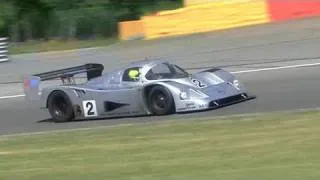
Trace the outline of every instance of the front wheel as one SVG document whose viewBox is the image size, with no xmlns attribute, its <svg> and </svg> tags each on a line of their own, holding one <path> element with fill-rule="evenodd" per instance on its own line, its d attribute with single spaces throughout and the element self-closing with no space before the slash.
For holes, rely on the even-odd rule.
<svg viewBox="0 0 320 180">
<path fill-rule="evenodd" d="M 148 105 L 151 112 L 155 115 L 165 115 L 173 113 L 175 110 L 174 101 L 170 91 L 166 88 L 161 86 L 156 86 L 151 89 L 149 94 L 148 95 Z"/>
<path fill-rule="evenodd" d="M 64 92 L 60 91 L 55 91 L 51 93 L 48 98 L 48 110 L 52 117 L 54 122 L 64 122 L 71 121 L 74 117 L 74 112 L 72 106 L 72 104 L 69 98 Z"/>
</svg>

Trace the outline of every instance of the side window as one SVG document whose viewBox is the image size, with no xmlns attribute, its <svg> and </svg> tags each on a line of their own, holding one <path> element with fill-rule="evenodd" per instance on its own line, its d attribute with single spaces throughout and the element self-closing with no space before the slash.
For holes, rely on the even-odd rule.
<svg viewBox="0 0 320 180">
<path fill-rule="evenodd" d="M 126 81 L 133 82 L 138 81 L 140 76 L 140 68 L 138 67 L 132 67 L 134 68 L 129 68 L 126 70 L 124 72 L 122 79 L 122 81 Z"/>
<path fill-rule="evenodd" d="M 150 69 L 146 75 L 146 78 L 149 80 L 153 80 L 165 78 L 166 75 L 171 74 L 172 74 L 172 73 L 169 67 L 166 63 L 161 63 L 163 64 L 159 64 L 155 66 L 151 69 Z"/>
<path fill-rule="evenodd" d="M 167 73 L 171 73 L 171 71 L 167 64 L 163 63 L 164 64 L 159 64 L 152 68 L 152 72 L 155 74 L 159 74 L 163 73 L 161 74 Z"/>
</svg>

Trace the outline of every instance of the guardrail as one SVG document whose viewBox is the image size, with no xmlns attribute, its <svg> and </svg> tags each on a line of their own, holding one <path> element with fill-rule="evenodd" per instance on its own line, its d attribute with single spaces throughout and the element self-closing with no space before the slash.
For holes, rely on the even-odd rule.
<svg viewBox="0 0 320 180">
<path fill-rule="evenodd" d="M 0 37 L 0 62 L 4 62 L 9 60 L 8 55 L 8 38 L 4 37 Z"/>
<path fill-rule="evenodd" d="M 162 11 L 151 15 L 142 16 L 139 21 L 120 22 L 119 24 L 120 34 L 120 38 L 123 40 L 136 39 L 152 39 L 171 36 L 175 36 L 214 31 L 267 23 L 311 17 L 318 16 L 320 17 L 320 0 L 184 0 L 184 7 L 178 9 Z"/>
<path fill-rule="evenodd" d="M 163 37 L 185 35 L 189 34 L 200 33 L 247 26 L 267 23 L 270 21 L 266 7 L 266 3 L 265 0 L 248 0 L 244 1 L 234 0 L 216 0 L 209 3 L 204 3 L 197 5 L 189 6 L 181 8 L 175 10 L 161 11 L 154 15 L 143 16 L 141 19 L 144 27 L 145 39 L 153 39 Z"/>
</svg>

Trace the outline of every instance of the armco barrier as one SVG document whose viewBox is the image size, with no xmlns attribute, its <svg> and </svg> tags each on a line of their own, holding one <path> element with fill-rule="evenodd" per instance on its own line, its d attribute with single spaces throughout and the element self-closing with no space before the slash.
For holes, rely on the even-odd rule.
<svg viewBox="0 0 320 180">
<path fill-rule="evenodd" d="M 182 35 L 220 30 L 267 23 L 316 16 L 320 16 L 320 0 L 185 0 L 185 7 L 179 9 L 167 11 L 162 11 L 154 15 L 146 16 L 142 17 L 140 21 L 136 22 L 122 22 L 123 26 L 119 25 L 122 39 L 130 39 L 130 37 L 142 36 L 146 39 L 152 39 L 162 37 Z M 133 28 L 135 27 L 134 23 L 137 23 L 139 28 Z"/>
<path fill-rule="evenodd" d="M 241 3 L 248 1 L 252 1 L 250 0 L 184 0 L 183 3 L 184 1 L 184 5 L 185 7 L 190 6 L 202 4 L 204 4 L 216 2 L 232 3 L 236 3 L 243 2 Z"/>
<path fill-rule="evenodd" d="M 130 21 L 122 22 L 118 23 L 119 35 L 120 39 L 125 40 L 139 39 L 144 38 L 144 28 L 142 22 L 143 21 L 138 20 L 136 21 Z"/>
<path fill-rule="evenodd" d="M 272 21 L 281 21 L 309 17 L 316 16 L 320 16 L 320 1 L 318 0 L 267 0 L 268 2 L 269 13 Z"/>
<path fill-rule="evenodd" d="M 197 5 L 201 4 L 210 3 L 217 1 L 218 0 L 184 0 L 184 4 L 185 8 L 187 6 Z"/>
<path fill-rule="evenodd" d="M 227 2 L 223 1 L 220 1 L 198 5 L 195 5 L 171 11 L 164 11 L 152 16 L 145 16 L 141 19 L 144 25 L 145 37 L 147 39 L 152 39 L 162 37 L 181 35 L 219 30 L 250 25 L 266 23 L 269 22 L 269 17 L 267 11 L 267 6 L 265 0 L 250 0 L 244 1 L 232 0 Z"/>
<path fill-rule="evenodd" d="M 8 61 L 9 60 L 8 57 L 8 38 L 4 37 L 0 37 L 0 62 Z"/>
</svg>

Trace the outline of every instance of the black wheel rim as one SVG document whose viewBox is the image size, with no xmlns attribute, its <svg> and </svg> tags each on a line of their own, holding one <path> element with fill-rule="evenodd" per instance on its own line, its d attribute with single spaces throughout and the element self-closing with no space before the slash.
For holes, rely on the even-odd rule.
<svg viewBox="0 0 320 180">
<path fill-rule="evenodd" d="M 67 109 L 68 105 L 66 101 L 63 97 L 58 97 L 60 98 L 56 98 L 53 102 L 53 112 L 55 116 L 61 117 L 67 114 Z"/>
<path fill-rule="evenodd" d="M 165 94 L 161 92 L 157 92 L 157 94 L 156 92 L 152 99 L 153 103 L 153 105 L 154 105 L 156 109 L 162 109 L 160 110 L 166 109 L 168 103 L 168 99 L 166 95 Z"/>
</svg>

